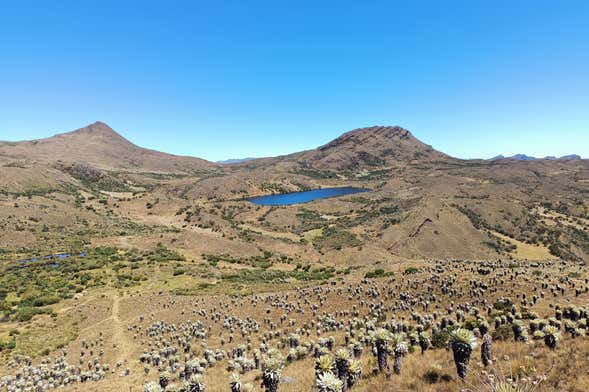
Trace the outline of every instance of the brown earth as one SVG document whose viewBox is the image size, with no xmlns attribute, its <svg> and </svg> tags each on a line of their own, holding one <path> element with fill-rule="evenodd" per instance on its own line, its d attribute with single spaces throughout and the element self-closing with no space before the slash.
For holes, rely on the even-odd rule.
<svg viewBox="0 0 589 392">
<path fill-rule="evenodd" d="M 263 248 L 312 260 L 348 264 L 360 263 L 364 260 L 470 257 L 484 259 L 503 257 L 525 258 L 528 254 L 522 244 L 531 245 L 529 249 L 548 249 L 552 256 L 580 260 L 588 258 L 589 161 L 581 159 L 521 161 L 507 159 L 492 161 L 454 159 L 413 138 L 409 131 L 399 127 L 373 127 L 354 130 L 317 149 L 274 158 L 257 159 L 234 165 L 219 165 L 195 158 L 175 156 L 137 147 L 102 123 L 98 122 L 79 130 L 36 141 L 0 143 L 0 170 L 1 202 L 0 224 L 4 233 L 0 240 L 0 247 L 8 250 L 54 248 L 62 245 L 52 229 L 60 229 L 67 221 L 68 242 L 88 243 L 96 240 L 77 234 L 90 227 L 94 238 L 174 230 L 185 252 L 227 249 L 241 250 L 253 247 L 252 240 Z M 333 186 L 353 186 L 369 188 L 372 192 L 292 206 L 276 207 L 256 206 L 242 199 L 250 196 Z M 326 227 L 331 227 L 330 239 L 322 235 L 309 242 L 303 233 Z M 55 213 L 66 219 L 61 224 Z M 218 236 L 212 236 L 204 230 L 212 230 Z"/>
</svg>

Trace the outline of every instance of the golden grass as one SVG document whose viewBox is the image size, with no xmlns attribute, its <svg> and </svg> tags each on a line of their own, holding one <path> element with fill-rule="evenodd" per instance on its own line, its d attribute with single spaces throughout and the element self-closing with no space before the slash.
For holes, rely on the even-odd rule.
<svg viewBox="0 0 589 392">
<path fill-rule="evenodd" d="M 512 238 L 498 232 L 492 231 L 493 235 L 494 235 L 518 247 L 510 253 L 515 259 L 540 260 L 548 260 L 554 258 L 546 246 L 541 245 L 537 245 L 525 243 Z"/>
</svg>

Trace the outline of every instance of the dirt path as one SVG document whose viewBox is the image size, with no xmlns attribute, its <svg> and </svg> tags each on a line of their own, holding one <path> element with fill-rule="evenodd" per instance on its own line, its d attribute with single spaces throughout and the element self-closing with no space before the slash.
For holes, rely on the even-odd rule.
<svg viewBox="0 0 589 392">
<path fill-rule="evenodd" d="M 137 357 L 138 348 L 131 334 L 127 332 L 127 321 L 126 308 L 121 305 L 125 298 L 119 292 L 112 290 L 103 293 L 110 302 L 110 308 L 104 313 L 104 317 L 98 322 L 89 326 L 84 330 L 91 330 L 95 333 L 102 332 L 107 342 L 104 349 L 107 353 L 106 362 L 110 364 L 113 373 L 108 375 L 104 379 L 96 383 L 78 384 L 71 385 L 66 391 L 73 392 L 92 392 L 96 391 L 107 392 L 116 392 L 125 391 L 134 392 L 143 391 L 141 387 L 145 382 L 142 370 Z"/>
<path fill-rule="evenodd" d="M 130 353 L 131 355 L 131 346 L 125 336 L 123 323 L 120 318 L 120 296 L 115 292 L 113 295 L 112 309 L 112 313 L 111 315 L 113 332 L 112 339 L 114 347 L 113 347 L 116 353 L 116 362 L 118 363 L 131 362 Z"/>
</svg>

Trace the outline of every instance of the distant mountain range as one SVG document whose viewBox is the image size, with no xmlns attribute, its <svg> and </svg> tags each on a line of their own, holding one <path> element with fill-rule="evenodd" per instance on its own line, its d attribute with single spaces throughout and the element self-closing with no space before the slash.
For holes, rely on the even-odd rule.
<svg viewBox="0 0 589 392">
<path fill-rule="evenodd" d="M 265 166 L 281 162 L 288 165 L 295 164 L 306 168 L 313 167 L 320 170 L 360 170 L 383 166 L 389 167 L 408 162 L 449 162 L 457 159 L 438 151 L 416 139 L 409 131 L 400 127 L 376 126 L 358 129 L 346 133 L 326 144 L 315 149 L 269 158 L 256 158 L 250 157 L 210 162 L 199 158 L 173 155 L 136 146 L 102 122 L 96 122 L 83 128 L 43 139 L 17 142 L 0 142 L 0 160 L 24 160 L 48 163 L 57 161 L 70 162 L 83 162 L 102 168 L 175 173 L 192 173 L 196 170 L 211 169 L 219 165 L 253 164 Z M 508 157 L 500 154 L 486 161 L 506 160 L 523 161 L 546 160 L 578 160 L 583 158 L 575 154 L 558 157 L 550 156 L 538 158 L 521 153 Z"/>
<path fill-rule="evenodd" d="M 574 154 L 566 155 L 559 157 L 551 156 L 547 156 L 543 158 L 539 158 L 522 154 L 516 154 L 507 158 L 503 155 L 498 155 L 488 160 L 492 161 L 506 159 L 516 160 L 521 161 L 531 161 L 540 159 L 549 160 L 574 160 L 581 159 L 580 155 Z"/>
<path fill-rule="evenodd" d="M 235 164 L 242 163 L 256 159 L 258 158 L 248 157 L 248 158 L 234 159 L 228 159 L 224 160 L 216 161 L 216 163 L 221 164 Z"/>
</svg>

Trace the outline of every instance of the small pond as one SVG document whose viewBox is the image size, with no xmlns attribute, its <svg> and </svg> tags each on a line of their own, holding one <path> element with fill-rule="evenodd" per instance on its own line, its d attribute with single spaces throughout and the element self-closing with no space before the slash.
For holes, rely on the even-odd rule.
<svg viewBox="0 0 589 392">
<path fill-rule="evenodd" d="M 338 187 L 336 188 L 326 188 L 307 191 L 289 193 L 263 196 L 250 198 L 246 200 L 258 205 L 272 206 L 290 205 L 309 202 L 314 200 L 327 198 L 370 191 L 370 189 L 350 187 Z"/>
<path fill-rule="evenodd" d="M 18 263 L 29 263 L 36 262 L 42 260 L 60 260 L 68 258 L 72 256 L 76 256 L 83 257 L 87 256 L 87 252 L 82 252 L 78 254 L 64 253 L 60 253 L 43 256 L 17 260 Z"/>
</svg>

